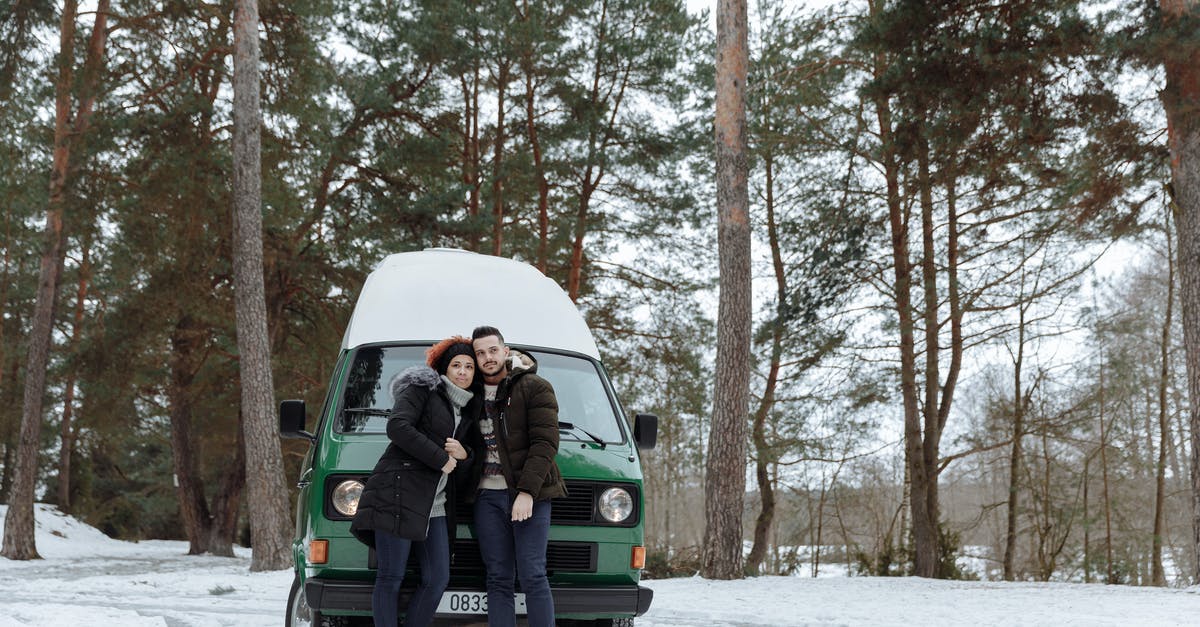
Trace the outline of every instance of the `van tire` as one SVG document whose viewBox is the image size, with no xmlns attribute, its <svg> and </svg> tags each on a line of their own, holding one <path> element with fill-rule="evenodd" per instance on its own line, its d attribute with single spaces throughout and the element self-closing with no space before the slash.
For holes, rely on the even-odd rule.
<svg viewBox="0 0 1200 627">
<path fill-rule="evenodd" d="M 634 617 L 628 617 L 626 618 L 619 618 L 607 619 L 558 621 L 559 627 L 634 627 Z"/>
<path fill-rule="evenodd" d="M 321 627 L 321 618 L 318 613 L 310 608 L 307 603 L 299 575 L 297 572 L 291 586 L 288 599 L 285 623 L 285 627 Z"/>
</svg>

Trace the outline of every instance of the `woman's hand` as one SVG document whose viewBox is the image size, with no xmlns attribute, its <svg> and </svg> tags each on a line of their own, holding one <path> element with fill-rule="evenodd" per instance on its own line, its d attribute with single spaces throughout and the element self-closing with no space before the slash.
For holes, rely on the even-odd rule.
<svg viewBox="0 0 1200 627">
<path fill-rule="evenodd" d="M 466 451 L 460 442 L 453 438 L 446 438 L 444 449 L 453 459 L 460 460 L 465 460 L 468 456 Z"/>
<path fill-rule="evenodd" d="M 458 462 L 451 456 L 447 461 L 445 465 L 441 469 L 443 473 L 449 475 L 455 468 Z"/>
</svg>

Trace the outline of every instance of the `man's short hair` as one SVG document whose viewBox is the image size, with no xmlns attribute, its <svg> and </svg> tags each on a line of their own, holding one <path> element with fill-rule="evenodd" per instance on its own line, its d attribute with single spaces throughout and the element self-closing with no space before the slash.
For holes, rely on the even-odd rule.
<svg viewBox="0 0 1200 627">
<path fill-rule="evenodd" d="M 475 328 L 472 333 L 472 341 L 489 336 L 496 336 L 501 344 L 505 344 L 504 337 L 498 329 L 492 326 L 483 325 Z"/>
</svg>

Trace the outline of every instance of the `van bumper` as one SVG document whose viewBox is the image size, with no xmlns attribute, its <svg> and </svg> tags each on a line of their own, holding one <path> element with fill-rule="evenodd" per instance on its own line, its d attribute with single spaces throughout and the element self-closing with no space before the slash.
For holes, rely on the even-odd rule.
<svg viewBox="0 0 1200 627">
<path fill-rule="evenodd" d="M 649 608 L 653 598 L 653 589 L 635 585 L 631 586 L 609 586 L 603 587 L 551 586 L 556 615 L 583 614 L 642 616 Z M 305 592 L 307 603 L 313 610 L 332 613 L 361 612 L 371 612 L 372 582 L 331 580 L 312 578 L 305 582 Z M 401 591 L 400 606 L 405 607 L 410 590 Z"/>
</svg>

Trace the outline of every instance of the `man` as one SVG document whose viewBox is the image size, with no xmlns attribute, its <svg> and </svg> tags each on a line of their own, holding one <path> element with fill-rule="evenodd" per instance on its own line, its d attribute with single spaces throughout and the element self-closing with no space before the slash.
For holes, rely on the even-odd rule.
<svg viewBox="0 0 1200 627">
<path fill-rule="evenodd" d="M 554 459 L 559 445 L 557 402 L 551 384 L 536 374 L 536 361 L 531 357 L 507 347 L 499 330 L 488 325 L 474 329 L 472 339 L 478 368 L 484 380 L 484 408 L 479 421 L 479 439 L 474 450 L 484 452 L 483 463 L 474 466 L 478 490 L 474 507 L 474 523 L 482 558 L 487 571 L 488 614 L 490 627 L 515 625 L 514 570 L 525 595 L 528 622 L 531 627 L 551 627 L 555 624 L 553 602 L 546 574 L 546 556 L 551 510 L 550 499 L 567 493 Z"/>
</svg>

